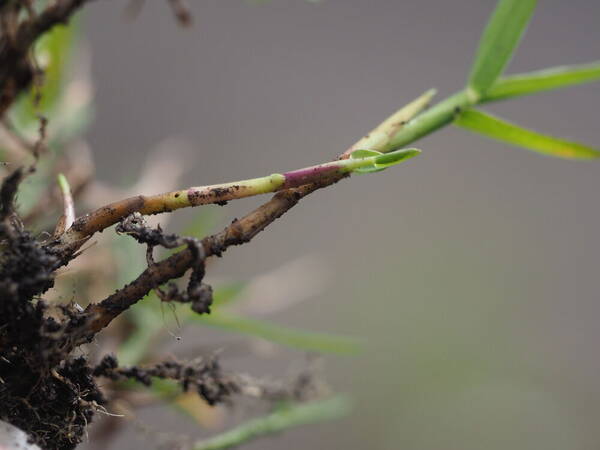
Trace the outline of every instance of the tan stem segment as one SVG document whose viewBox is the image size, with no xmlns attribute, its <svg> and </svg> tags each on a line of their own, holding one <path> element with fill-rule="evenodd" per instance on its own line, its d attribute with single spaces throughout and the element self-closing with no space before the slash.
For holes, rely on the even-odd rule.
<svg viewBox="0 0 600 450">
<path fill-rule="evenodd" d="M 354 159 L 340 160 L 279 174 L 274 174 L 264 177 L 208 186 L 196 187 L 150 196 L 136 196 L 110 204 L 77 219 L 70 228 L 59 239 L 60 244 L 71 245 L 81 242 L 95 233 L 104 229 L 135 212 L 147 215 L 163 213 L 186 207 L 190 207 L 211 204 L 220 204 L 228 201 L 305 185 L 313 183 L 322 183 L 359 168 L 375 164 L 377 157 L 366 157 Z"/>
</svg>

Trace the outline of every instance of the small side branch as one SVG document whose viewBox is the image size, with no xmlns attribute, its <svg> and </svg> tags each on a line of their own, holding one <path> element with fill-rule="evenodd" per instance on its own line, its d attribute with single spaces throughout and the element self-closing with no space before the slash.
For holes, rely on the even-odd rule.
<svg viewBox="0 0 600 450">
<path fill-rule="evenodd" d="M 75 219 L 75 212 L 73 199 L 70 186 L 65 176 L 61 173 L 57 177 L 61 195 L 63 204 L 63 213 L 59 219 L 54 232 L 54 237 L 58 238 L 64 233 L 66 229 L 70 228 Z"/>
<path fill-rule="evenodd" d="M 100 302 L 89 305 L 84 312 L 87 318 L 84 324 L 79 337 L 73 344 L 78 345 L 89 341 L 115 318 L 142 298 L 152 290 L 170 280 L 183 276 L 187 270 L 191 268 L 194 262 L 193 252 L 188 248 L 150 266 L 132 282 Z M 233 245 L 240 245 L 248 242 L 261 231 L 298 203 L 300 199 L 323 186 L 311 185 L 296 189 L 286 190 L 275 195 L 272 199 L 241 219 L 235 220 L 221 232 L 205 238 L 201 241 L 206 258 L 215 255 L 219 256 L 229 247 Z"/>
<path fill-rule="evenodd" d="M 122 221 L 117 227 L 117 233 L 125 233 L 133 237 L 139 242 L 148 245 L 146 257 L 149 268 L 155 265 L 153 250 L 155 246 L 161 246 L 168 249 L 172 249 L 186 245 L 192 256 L 191 273 L 186 291 L 181 293 L 176 284 L 171 282 L 168 286 L 166 291 L 157 286 L 155 290 L 162 301 L 169 302 L 191 303 L 191 309 L 198 314 L 209 313 L 212 302 L 212 287 L 202 282 L 205 274 L 205 253 L 203 245 L 198 239 L 190 237 L 181 237 L 174 234 L 164 234 L 159 225 L 156 229 L 148 227 L 143 216 L 136 212 Z"/>
<path fill-rule="evenodd" d="M 153 378 L 172 380 L 178 382 L 184 392 L 194 389 L 211 405 L 222 402 L 238 390 L 236 382 L 222 371 L 217 358 L 201 359 L 186 364 L 173 361 L 165 361 L 149 367 L 118 367 L 117 359 L 112 354 L 103 358 L 93 371 L 93 377 L 106 377 L 112 380 L 117 381 L 131 379 L 150 387 Z"/>
</svg>

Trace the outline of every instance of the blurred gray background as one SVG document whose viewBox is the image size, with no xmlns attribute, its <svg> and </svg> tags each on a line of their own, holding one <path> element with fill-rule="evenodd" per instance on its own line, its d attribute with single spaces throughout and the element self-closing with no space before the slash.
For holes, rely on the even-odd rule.
<svg viewBox="0 0 600 450">
<path fill-rule="evenodd" d="M 409 163 L 377 175 L 356 177 L 309 197 L 248 245 L 230 250 L 211 274 L 246 280 L 308 254 L 329 268 L 326 285 L 320 294 L 271 318 L 278 323 L 363 337 L 368 350 L 358 357 L 327 357 L 327 378 L 337 391 L 350 392 L 356 399 L 354 415 L 344 421 L 304 428 L 246 446 L 250 449 L 526 449 L 593 449 L 599 447 L 600 393 L 600 301 L 598 290 L 600 259 L 599 164 L 566 162 L 493 142 L 450 127 L 417 143 L 425 152 Z M 403 104 L 430 87 L 438 87 L 440 99 L 463 86 L 481 30 L 495 3 L 491 0 L 323 0 L 316 4 L 299 0 L 274 0 L 260 4 L 238 0 L 190 0 L 196 23 L 191 30 L 180 29 L 164 1 L 150 0 L 133 23 L 123 18 L 126 1 L 97 0 L 88 7 L 84 19 L 91 52 L 97 102 L 96 120 L 89 134 L 101 180 L 121 185 L 136 180 L 142 162 L 157 143 L 173 135 L 189 140 L 195 150 L 181 187 L 235 180 L 306 166 L 330 159 Z M 515 72 L 598 60 L 600 53 L 600 2 L 592 0 L 543 0 L 508 71 Z M 600 146 L 600 84 L 592 84 L 487 106 L 488 110 L 536 130 Z M 204 434 L 172 411 L 155 409 L 145 418 L 159 431 L 199 436 Z M 153 448 L 155 438 L 133 427 L 118 439 L 115 449 Z M 220 210 L 223 223 L 248 211 L 266 198 L 243 200 Z M 170 227 L 174 232 L 195 214 L 185 210 Z M 261 361 L 251 357 L 237 364 L 247 370 L 263 367 Z M 282 365 L 303 360 L 298 352 L 288 353 Z"/>
</svg>

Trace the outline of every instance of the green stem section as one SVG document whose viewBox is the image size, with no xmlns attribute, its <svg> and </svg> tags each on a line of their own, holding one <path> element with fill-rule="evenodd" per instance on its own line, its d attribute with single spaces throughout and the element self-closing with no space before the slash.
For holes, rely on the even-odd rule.
<svg viewBox="0 0 600 450">
<path fill-rule="evenodd" d="M 139 211 L 143 214 L 151 214 L 186 207 L 216 203 L 293 188 L 312 183 L 325 182 L 366 167 L 373 167 L 378 165 L 383 155 L 350 159 L 344 159 L 292 171 L 281 174 L 278 173 L 263 177 L 222 184 L 198 187 L 193 187 L 183 190 L 147 197 L 145 206 Z M 405 159 L 406 156 L 398 155 L 399 159 Z M 412 152 L 409 156 L 415 156 Z"/>
<path fill-rule="evenodd" d="M 340 159 L 348 158 L 355 150 L 372 150 L 379 151 L 387 145 L 392 137 L 396 135 L 401 129 L 428 106 L 435 95 L 437 91 L 434 89 L 430 89 L 417 98 L 400 109 L 389 117 L 358 141 L 341 155 Z"/>
<path fill-rule="evenodd" d="M 409 122 L 392 137 L 387 144 L 379 150 L 384 153 L 393 151 L 403 147 L 439 129 L 453 121 L 454 117 L 462 110 L 470 107 L 477 103 L 477 99 L 469 95 L 466 89 L 455 94 L 440 102 L 430 109 L 417 116 L 416 118 Z"/>
<path fill-rule="evenodd" d="M 350 401 L 345 397 L 339 396 L 328 399 L 304 404 L 286 406 L 268 415 L 247 422 L 231 430 L 209 439 L 197 442 L 194 446 L 193 450 L 222 450 L 231 448 L 248 442 L 259 437 L 283 431 L 293 427 L 340 418 L 348 413 L 350 409 Z"/>
</svg>

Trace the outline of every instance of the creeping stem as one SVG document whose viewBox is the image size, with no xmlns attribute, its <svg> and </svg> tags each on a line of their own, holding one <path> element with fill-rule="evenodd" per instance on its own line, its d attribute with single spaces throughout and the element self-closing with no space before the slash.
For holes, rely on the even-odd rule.
<svg viewBox="0 0 600 450">
<path fill-rule="evenodd" d="M 222 204 L 228 201 L 268 193 L 315 183 L 322 185 L 329 184 L 356 170 L 375 165 L 377 157 L 349 158 L 354 151 L 362 149 L 375 150 L 382 153 L 391 153 L 427 134 L 450 123 L 460 111 L 474 105 L 480 100 L 466 89 L 449 97 L 428 110 L 422 112 L 431 100 L 436 91 L 429 90 L 397 112 L 345 152 L 335 161 L 284 173 L 229 183 L 197 187 L 149 196 L 136 196 L 107 205 L 76 219 L 72 226 L 57 240 L 57 245 L 77 247 L 77 243 L 82 242 L 94 234 L 116 223 L 133 212 L 149 215 L 167 212 L 182 208 L 210 204 Z"/>
<path fill-rule="evenodd" d="M 376 155 L 365 157 L 344 159 L 278 174 L 235 182 L 190 188 L 151 196 L 138 196 L 122 200 L 105 206 L 76 220 L 71 227 L 58 239 L 61 244 L 71 244 L 81 241 L 102 230 L 116 223 L 124 217 L 135 212 L 147 215 L 169 212 L 181 208 L 212 204 L 221 204 L 228 201 L 302 186 L 313 183 L 328 183 L 361 168 L 376 167 L 380 163 L 389 165 L 390 156 Z M 416 155 L 418 151 L 408 150 L 391 153 L 392 164 L 404 159 Z"/>
</svg>

